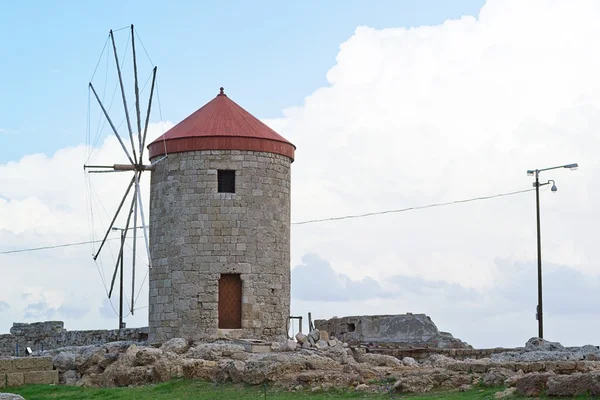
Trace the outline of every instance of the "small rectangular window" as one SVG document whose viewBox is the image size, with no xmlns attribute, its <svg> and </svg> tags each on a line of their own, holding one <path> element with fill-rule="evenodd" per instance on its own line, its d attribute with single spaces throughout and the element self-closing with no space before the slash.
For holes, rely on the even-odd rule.
<svg viewBox="0 0 600 400">
<path fill-rule="evenodd" d="M 235 170 L 218 170 L 218 192 L 229 193 L 235 193 Z"/>
</svg>

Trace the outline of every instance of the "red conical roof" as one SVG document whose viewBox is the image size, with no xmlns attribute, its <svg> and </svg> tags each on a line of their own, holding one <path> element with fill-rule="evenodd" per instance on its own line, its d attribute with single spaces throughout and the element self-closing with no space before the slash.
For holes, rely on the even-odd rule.
<svg viewBox="0 0 600 400">
<path fill-rule="evenodd" d="M 294 159 L 295 146 L 229 98 L 221 88 L 220 93 L 212 100 L 186 118 L 154 141 L 148 146 L 150 159 L 165 154 L 165 145 L 167 154 L 200 150 L 234 150 L 261 151 L 280 154 Z"/>
</svg>

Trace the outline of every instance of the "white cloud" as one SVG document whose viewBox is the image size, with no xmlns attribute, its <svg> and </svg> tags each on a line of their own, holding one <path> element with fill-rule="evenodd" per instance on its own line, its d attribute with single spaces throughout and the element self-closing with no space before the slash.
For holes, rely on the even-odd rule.
<svg viewBox="0 0 600 400">
<path fill-rule="evenodd" d="M 283 118 L 266 121 L 298 146 L 292 170 L 292 217 L 293 221 L 407 207 L 529 188 L 532 182 L 525 170 L 579 161 L 580 171 L 559 170 L 543 173 L 544 179 L 556 179 L 558 193 L 541 192 L 544 266 L 561 265 L 592 280 L 598 277 L 594 221 L 598 219 L 600 161 L 594 151 L 599 147 L 600 109 L 600 54 L 593 51 L 594 40 L 600 33 L 600 4 L 590 0 L 489 0 L 477 17 L 467 17 L 428 27 L 376 29 L 361 26 L 340 48 L 336 63 L 327 73 L 329 85 L 312 92 L 302 105 L 285 109 Z M 535 307 L 535 209 L 533 193 L 498 199 L 361 219 L 293 226 L 292 233 L 292 266 L 300 265 L 305 254 L 316 253 L 350 281 L 372 278 L 386 291 L 399 290 L 393 279 L 399 275 L 411 278 L 416 290 L 404 290 L 400 299 L 373 298 L 342 302 L 309 302 L 295 298 L 292 302 L 293 313 L 323 317 L 357 314 L 423 312 L 431 316 L 439 328 L 476 345 L 519 345 L 536 334 Z M 61 150 L 51 157 L 30 154 L 17 162 L 0 165 L 0 248 L 5 249 L 88 239 L 86 195 L 82 171 L 86 148 L 78 146 Z M 103 289 L 88 246 L 53 251 L 2 256 L 2 268 L 8 271 L 0 283 L 0 294 L 12 307 L 0 317 L 0 330 L 6 330 L 12 320 L 19 320 L 28 302 L 18 296 L 25 284 L 65 292 L 64 304 L 86 303 L 91 311 L 72 325 L 79 328 L 106 325 Z M 566 342 L 593 342 L 597 315 L 581 302 L 550 303 L 546 312 L 547 338 Z M 419 291 L 437 292 L 428 282 L 436 282 L 461 294 L 493 292 L 512 279 L 528 283 L 512 285 L 519 308 L 491 296 L 476 304 L 437 296 L 421 296 Z M 127 176 L 99 176 L 94 187 L 109 213 L 116 206 L 127 180 Z M 115 139 L 108 139 L 98 147 L 97 160 L 113 160 L 121 152 Z M 139 311 L 127 326 L 146 324 L 145 311 Z M 114 266 L 108 254 L 101 271 L 109 277 Z M 499 261 L 520 266 L 519 274 Z M 101 208 L 95 213 L 108 219 Z"/>
</svg>

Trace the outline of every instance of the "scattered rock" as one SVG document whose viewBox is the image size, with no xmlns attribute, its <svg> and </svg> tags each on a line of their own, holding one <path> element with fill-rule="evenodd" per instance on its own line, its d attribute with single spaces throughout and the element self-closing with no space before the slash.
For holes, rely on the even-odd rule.
<svg viewBox="0 0 600 400">
<path fill-rule="evenodd" d="M 217 360 L 223 357 L 231 357 L 237 353 L 244 353 L 246 349 L 241 345 L 224 342 L 216 342 L 214 343 L 201 343 L 194 347 L 189 349 L 185 356 L 186 358 L 195 359 Z"/>
<path fill-rule="evenodd" d="M 156 362 L 160 357 L 164 353 L 160 349 L 156 349 L 151 347 L 145 347 L 138 350 L 135 355 L 135 366 L 145 366 L 150 365 Z"/>
<path fill-rule="evenodd" d="M 588 394 L 592 396 L 600 396 L 600 372 L 593 372 L 591 373 L 578 373 L 571 375 L 559 375 L 550 377 L 547 381 L 547 394 L 550 396 L 575 396 Z"/>
<path fill-rule="evenodd" d="M 429 364 L 434 367 L 445 367 L 456 362 L 456 361 L 450 358 L 440 354 L 432 354 L 428 359 L 428 364 Z"/>
<path fill-rule="evenodd" d="M 459 389 L 460 392 L 465 392 L 471 390 L 473 386 L 472 384 L 464 384 L 460 386 Z"/>
<path fill-rule="evenodd" d="M 403 366 L 402 362 L 395 357 L 386 355 L 379 354 L 365 353 L 355 351 L 354 356 L 357 361 L 361 363 L 365 363 L 374 366 L 397 367 L 401 367 Z"/>
<path fill-rule="evenodd" d="M 524 374 L 525 373 L 521 370 L 520 370 L 516 372 L 515 375 L 509 377 L 504 381 L 504 385 L 508 387 L 514 387 L 516 383 Z"/>
<path fill-rule="evenodd" d="M 505 384 L 507 378 L 511 377 L 517 374 L 517 373 L 506 368 L 490 368 L 484 375 L 482 381 L 483 385 L 488 386 L 501 386 Z"/>
<path fill-rule="evenodd" d="M 245 363 L 241 361 L 232 361 L 228 366 L 227 371 L 229 375 L 234 383 L 241 383 L 243 380 L 243 375 L 245 371 Z"/>
<path fill-rule="evenodd" d="M 405 357 L 402 359 L 402 363 L 404 366 L 413 367 L 418 367 L 418 364 L 414 358 L 410 357 Z"/>
<path fill-rule="evenodd" d="M 307 336 L 300 332 L 298 333 L 297 333 L 295 337 L 298 342 L 298 343 L 302 344 L 306 342 L 307 340 Z"/>
<path fill-rule="evenodd" d="M 368 385 L 363 383 L 356 386 L 355 390 L 358 391 L 367 391 L 371 388 Z"/>
<path fill-rule="evenodd" d="M 311 331 L 308 336 L 310 340 L 311 337 L 313 341 L 316 342 L 319 340 L 320 340 L 320 332 L 318 329 L 314 329 L 316 330 Z"/>
<path fill-rule="evenodd" d="M 431 378 L 425 375 L 420 376 L 410 376 L 402 377 L 396 381 L 393 387 L 394 392 L 399 393 L 423 393 L 431 391 L 435 387 Z"/>
<path fill-rule="evenodd" d="M 527 341 L 525 347 L 525 351 L 568 351 L 560 343 L 556 342 L 551 342 L 541 338 L 533 337 Z"/>
<path fill-rule="evenodd" d="M 515 396 L 517 390 L 515 387 L 511 387 L 504 390 L 505 391 L 495 393 L 494 396 L 495 399 L 504 399 L 509 398 Z"/>
<path fill-rule="evenodd" d="M 61 351 L 58 355 L 53 358 L 53 365 L 55 369 L 59 370 L 59 372 L 64 372 L 70 370 L 74 370 L 76 367 L 76 354 L 71 352 Z"/>
<path fill-rule="evenodd" d="M 0 400 L 26 400 L 21 396 L 16 394 L 6 393 L 0 393 Z"/>
<path fill-rule="evenodd" d="M 178 354 L 182 354 L 188 351 L 189 347 L 190 347 L 188 341 L 182 338 L 173 338 L 162 344 L 160 348 L 161 350 L 171 352 Z"/>
<path fill-rule="evenodd" d="M 553 373 L 541 373 L 535 372 L 533 373 L 526 374 L 521 377 L 515 382 L 515 386 L 518 393 L 523 396 L 532 397 L 541 395 L 546 389 L 547 382 L 550 377 L 554 375 Z"/>
<path fill-rule="evenodd" d="M 297 347 L 297 343 L 293 340 L 287 340 L 287 350 L 290 351 L 295 351 Z"/>
</svg>

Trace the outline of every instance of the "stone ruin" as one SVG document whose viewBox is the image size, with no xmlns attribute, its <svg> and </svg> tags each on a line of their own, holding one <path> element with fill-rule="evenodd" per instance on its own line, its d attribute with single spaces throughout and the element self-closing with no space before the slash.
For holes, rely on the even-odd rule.
<svg viewBox="0 0 600 400">
<path fill-rule="evenodd" d="M 97 330 L 69 331 L 65 329 L 63 321 L 44 321 L 46 322 L 28 323 L 14 323 L 9 334 L 0 334 L 0 357 L 15 356 L 22 356 L 26 354 L 26 348 L 30 347 L 32 351 L 40 351 L 69 346 L 101 345 L 109 342 L 120 341 L 128 341 L 138 343 L 143 343 L 147 341 L 148 337 L 148 328 L 133 328 L 109 330 Z"/>
<path fill-rule="evenodd" d="M 398 347 L 449 348 L 471 348 L 473 347 L 454 337 L 449 333 L 439 331 L 431 318 L 424 314 L 416 314 L 409 313 L 398 315 L 352 316 L 339 318 L 335 317 L 328 320 L 315 320 L 314 324 L 317 329 L 328 332 L 342 341 L 354 344 L 364 343 L 385 344 L 392 344 Z"/>
</svg>

